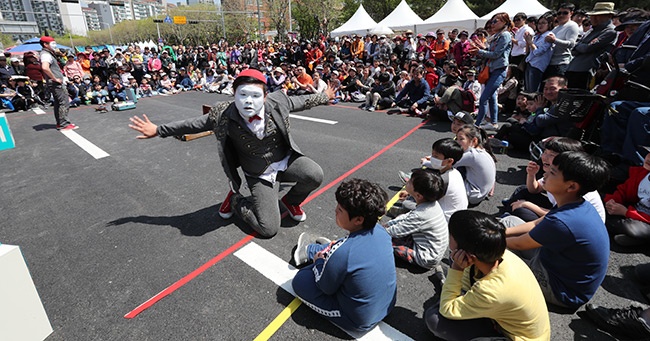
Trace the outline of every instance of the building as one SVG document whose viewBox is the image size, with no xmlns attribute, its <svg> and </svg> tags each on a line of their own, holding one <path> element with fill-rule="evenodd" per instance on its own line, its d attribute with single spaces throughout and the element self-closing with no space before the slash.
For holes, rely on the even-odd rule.
<svg viewBox="0 0 650 341">
<path fill-rule="evenodd" d="M 113 10 L 115 6 L 111 6 L 108 2 L 100 1 L 88 3 L 88 7 L 96 11 L 100 25 L 105 29 L 107 25 L 111 26 L 118 22 L 115 18 Z M 124 8 L 123 6 L 119 8 Z"/>
<path fill-rule="evenodd" d="M 64 3 L 58 0 L 58 6 L 60 11 L 61 17 L 63 24 L 66 29 L 73 34 L 84 36 L 87 36 L 87 27 L 84 14 L 79 3 Z M 52 4 L 54 2 L 44 1 L 40 1 L 40 2 Z"/>
<path fill-rule="evenodd" d="M 46 30 L 62 35 L 65 30 L 60 11 L 58 2 L 54 1 L 24 0 L 2 0 L 0 3 L 0 12 L 5 20 L 19 22 L 36 22 L 39 32 L 42 33 Z M 30 24 L 25 24 L 29 26 Z"/>
<path fill-rule="evenodd" d="M 89 7 L 82 7 L 82 12 L 84 13 L 86 24 L 88 30 L 101 30 L 102 28 L 102 23 L 100 20 L 97 10 L 94 9 Z"/>
<path fill-rule="evenodd" d="M 188 5 L 203 4 L 214 4 L 214 0 L 186 0 L 186 4 Z"/>
</svg>

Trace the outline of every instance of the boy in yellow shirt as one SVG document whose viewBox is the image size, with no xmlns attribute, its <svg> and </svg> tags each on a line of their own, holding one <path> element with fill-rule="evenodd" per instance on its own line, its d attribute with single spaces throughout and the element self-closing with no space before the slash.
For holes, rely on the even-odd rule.
<svg viewBox="0 0 650 341">
<path fill-rule="evenodd" d="M 424 317 L 428 327 L 436 337 L 447 340 L 468 340 L 481 337 L 506 337 L 512 340 L 550 340 L 550 323 L 547 309 L 542 292 L 533 274 L 525 263 L 515 255 L 506 249 L 505 227 L 493 218 L 482 212 L 463 210 L 453 214 L 449 221 L 449 247 L 451 251 L 452 265 L 442 289 L 440 304 L 426 311 Z"/>
</svg>

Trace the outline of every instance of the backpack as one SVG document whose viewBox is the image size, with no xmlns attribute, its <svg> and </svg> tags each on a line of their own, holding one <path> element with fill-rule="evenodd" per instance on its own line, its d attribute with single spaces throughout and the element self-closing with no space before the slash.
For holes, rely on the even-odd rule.
<svg viewBox="0 0 650 341">
<path fill-rule="evenodd" d="M 475 111 L 476 109 L 476 99 L 475 95 L 471 90 L 459 88 L 461 100 L 462 101 L 461 108 L 464 111 L 471 113 Z"/>
</svg>

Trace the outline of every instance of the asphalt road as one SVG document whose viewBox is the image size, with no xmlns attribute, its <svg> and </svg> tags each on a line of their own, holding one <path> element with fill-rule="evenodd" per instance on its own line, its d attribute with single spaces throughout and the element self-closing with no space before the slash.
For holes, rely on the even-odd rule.
<svg viewBox="0 0 650 341">
<path fill-rule="evenodd" d="M 167 139 L 136 140 L 136 132 L 127 127 L 129 116 L 147 113 L 153 122 L 162 123 L 201 115 L 201 105 L 229 98 L 225 96 L 192 92 L 173 96 L 142 99 L 135 110 L 98 114 L 90 106 L 71 110 L 70 120 L 81 127 L 75 132 L 110 155 L 97 160 L 56 129 L 51 111 L 42 116 L 29 112 L 7 114 L 18 147 L 0 152 L 0 242 L 20 246 L 55 332 L 46 340 L 251 340 L 260 334 L 292 300 L 293 296 L 229 251 L 249 243 L 251 230 L 235 219 L 223 221 L 216 212 L 229 187 L 220 166 L 213 136 L 189 142 Z M 285 262 L 289 262 L 299 233 L 307 230 L 333 239 L 345 235 L 334 222 L 334 192 L 341 176 L 364 178 L 378 183 L 392 196 L 402 187 L 396 172 L 414 168 L 438 138 L 450 137 L 449 122 L 425 122 L 413 117 L 364 112 L 351 105 L 322 106 L 296 114 L 337 122 L 330 124 L 295 118 L 291 121 L 292 134 L 304 153 L 320 164 L 325 172 L 324 189 L 313 196 L 304 206 L 309 218 L 299 225 L 286 218 L 276 238 L 251 240 Z M 429 277 L 432 273 L 398 266 L 398 298 L 396 308 L 384 322 L 415 340 L 433 339 L 422 320 L 423 311 L 432 304 L 435 291 Z M 607 277 L 592 302 L 615 307 L 647 303 L 635 282 L 632 266 L 650 260 L 640 249 L 620 250 L 613 246 Z M 273 340 L 333 340 L 351 338 L 302 304 L 276 332 Z M 496 196 L 474 208 L 494 215 L 503 199 L 519 184 L 524 184 L 526 156 L 498 155 Z M 578 314 L 551 312 L 552 340 L 607 340 L 612 339 Z M 132 319 L 123 316 L 211 260 L 201 273 Z"/>
</svg>

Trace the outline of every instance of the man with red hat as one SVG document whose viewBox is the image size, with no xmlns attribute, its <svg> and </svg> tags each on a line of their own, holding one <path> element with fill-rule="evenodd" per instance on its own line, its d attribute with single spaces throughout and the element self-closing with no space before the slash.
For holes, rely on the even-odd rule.
<svg viewBox="0 0 650 341">
<path fill-rule="evenodd" d="M 47 36 L 42 36 L 39 43 L 42 47 L 40 54 L 41 65 L 47 84 L 49 91 L 52 95 L 54 100 L 53 107 L 57 130 L 73 130 L 79 128 L 74 124 L 69 122 L 67 116 L 69 109 L 69 99 L 66 88 L 64 85 L 64 75 L 58 63 L 55 53 L 56 43 L 54 38 Z"/>
<path fill-rule="evenodd" d="M 267 94 L 266 78 L 260 71 L 253 69 L 246 69 L 239 74 L 233 83 L 234 95 L 234 102 L 221 102 L 216 104 L 208 114 L 191 119 L 158 126 L 150 121 L 145 114 L 142 119 L 136 116 L 132 117 L 129 127 L 141 133 L 137 138 L 167 137 L 213 130 L 216 136 L 222 167 L 231 184 L 231 189 L 218 211 L 222 218 L 227 219 L 236 214 L 262 237 L 273 237 L 279 229 L 281 217 L 277 198 L 280 182 L 292 182 L 296 183 L 281 200 L 292 219 L 303 222 L 306 218 L 306 214 L 299 205 L 311 192 L 320 186 L 323 178 L 323 172 L 320 166 L 301 152 L 290 134 L 289 112 L 302 110 L 327 103 L 334 98 L 334 91 L 331 87 L 319 94 L 289 97 L 282 90 Z M 242 182 L 237 169 L 242 169 L 251 193 L 251 198 L 244 198 L 240 192 Z"/>
</svg>

